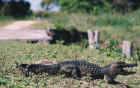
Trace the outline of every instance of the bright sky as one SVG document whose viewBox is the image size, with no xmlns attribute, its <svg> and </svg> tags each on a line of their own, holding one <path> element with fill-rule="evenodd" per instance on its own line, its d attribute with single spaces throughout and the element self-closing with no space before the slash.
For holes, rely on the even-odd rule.
<svg viewBox="0 0 140 88">
<path fill-rule="evenodd" d="M 31 9 L 34 10 L 41 10 L 41 5 L 40 4 L 42 0 L 27 0 L 25 1 L 29 1 L 31 5 Z"/>
<path fill-rule="evenodd" d="M 41 5 L 40 5 L 42 0 L 27 0 L 25 1 L 29 1 L 31 5 L 31 9 L 34 10 L 41 10 Z M 53 3 L 51 5 L 50 3 L 49 9 L 50 7 L 50 11 L 58 11 L 60 9 L 59 6 Z M 58 0 L 56 0 L 56 1 L 57 1 Z"/>
</svg>

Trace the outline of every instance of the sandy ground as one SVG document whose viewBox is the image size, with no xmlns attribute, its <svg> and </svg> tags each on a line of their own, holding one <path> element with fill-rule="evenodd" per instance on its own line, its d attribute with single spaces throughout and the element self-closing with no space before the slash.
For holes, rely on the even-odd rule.
<svg viewBox="0 0 140 88">
<path fill-rule="evenodd" d="M 6 25 L 8 26 L 0 27 L 0 30 L 19 30 L 24 29 L 38 22 L 34 21 L 31 21 L 29 20 L 27 21 L 18 21 L 12 24 Z"/>
<path fill-rule="evenodd" d="M 30 21 L 18 21 L 12 24 L 6 25 L 8 26 L 0 27 L 0 40 L 10 40 L 8 39 L 12 40 L 10 39 L 15 40 L 38 40 L 46 38 L 48 38 L 46 34 L 46 31 L 44 30 L 39 29 L 39 30 L 28 29 L 30 26 L 37 23 L 37 21 L 32 21 L 28 20 Z"/>
</svg>

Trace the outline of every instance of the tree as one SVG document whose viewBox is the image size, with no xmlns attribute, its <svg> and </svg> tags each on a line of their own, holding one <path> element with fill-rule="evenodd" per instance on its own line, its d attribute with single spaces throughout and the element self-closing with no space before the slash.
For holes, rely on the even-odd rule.
<svg viewBox="0 0 140 88">
<path fill-rule="evenodd" d="M 73 11 L 78 11 L 76 10 L 80 11 L 84 11 L 89 12 L 95 10 L 95 9 L 104 11 L 114 9 L 117 11 L 129 11 L 129 9 L 134 10 L 138 9 L 140 6 L 140 0 L 59 0 L 59 5 L 61 6 L 62 10 Z M 97 9 L 98 8 L 100 9 Z"/>
<path fill-rule="evenodd" d="M 41 6 L 46 8 L 47 11 L 49 9 L 49 5 L 54 1 L 52 0 L 44 0 L 41 2 Z"/>
<path fill-rule="evenodd" d="M 29 3 L 24 1 L 25 0 L 21 0 L 18 2 L 14 1 L 16 0 L 12 0 L 9 2 L 3 2 L 3 4 L 0 10 L 0 14 L 6 16 L 20 17 L 24 17 L 28 15 L 29 15 L 30 11 L 31 13 L 30 8 L 30 4 Z"/>
<path fill-rule="evenodd" d="M 1 8 L 3 5 L 3 4 L 2 0 L 0 0 L 0 10 Z"/>
<path fill-rule="evenodd" d="M 95 10 L 99 10 L 96 12 L 100 11 L 98 12 L 103 11 L 107 11 L 107 10 L 109 11 L 113 9 L 115 9 L 117 11 L 128 11 L 129 9 L 136 10 L 139 6 L 140 8 L 140 0 L 57 0 L 58 2 L 61 8 L 61 10 L 73 12 L 74 11 L 83 11 L 90 12 Z M 57 1 L 55 0 L 43 0 L 42 2 L 42 6 L 45 7 L 47 8 L 45 9 L 49 9 L 49 5 L 54 2 Z"/>
<path fill-rule="evenodd" d="M 98 7 L 96 6 L 101 7 L 103 5 L 102 0 L 59 0 L 59 5 L 60 5 L 62 10 L 73 11 L 84 11 L 88 12 L 93 11 L 94 7 Z"/>
</svg>

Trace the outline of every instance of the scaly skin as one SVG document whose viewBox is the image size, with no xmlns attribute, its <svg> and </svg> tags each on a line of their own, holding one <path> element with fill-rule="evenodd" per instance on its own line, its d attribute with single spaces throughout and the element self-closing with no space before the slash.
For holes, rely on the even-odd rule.
<svg viewBox="0 0 140 88">
<path fill-rule="evenodd" d="M 99 78 L 103 79 L 103 77 L 105 81 L 109 83 L 115 83 L 117 82 L 113 80 L 119 75 L 125 75 L 134 74 L 135 72 L 125 70 L 122 68 L 129 67 L 134 67 L 138 65 L 134 63 L 135 64 L 129 64 L 124 62 L 118 61 L 120 62 L 115 62 L 104 67 L 101 67 L 97 65 L 86 61 L 79 60 L 76 60 L 72 61 L 68 61 L 60 62 L 56 64 L 49 65 L 37 64 L 33 64 L 29 65 L 27 64 L 22 64 L 20 65 L 20 69 L 24 75 L 29 76 L 30 71 L 32 73 L 38 74 L 39 73 L 46 72 L 50 74 L 54 74 L 59 73 L 65 74 L 67 76 L 72 76 L 74 78 L 79 79 L 83 76 L 89 74 L 90 74 L 90 75 L 93 79 L 98 78 Z"/>
</svg>

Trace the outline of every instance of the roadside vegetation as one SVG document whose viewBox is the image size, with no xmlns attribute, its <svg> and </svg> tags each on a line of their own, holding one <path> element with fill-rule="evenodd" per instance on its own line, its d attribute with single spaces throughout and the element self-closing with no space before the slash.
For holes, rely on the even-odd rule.
<svg viewBox="0 0 140 88">
<path fill-rule="evenodd" d="M 60 75 L 56 76 L 48 76 L 47 74 L 32 76 L 34 77 L 25 77 L 22 75 L 20 73 L 17 67 L 18 64 L 25 63 L 33 63 L 38 60 L 43 59 L 47 59 L 59 61 L 72 60 L 85 60 L 90 62 L 95 63 L 101 66 L 103 66 L 115 61 L 124 61 L 129 63 L 130 62 L 136 62 L 136 61 L 136 60 L 132 58 L 128 59 L 118 56 L 110 56 L 106 55 L 106 51 L 101 51 L 97 49 L 98 50 L 91 51 L 87 48 L 82 48 L 81 46 L 73 44 L 69 46 L 64 46 L 62 43 L 45 45 L 39 44 L 31 44 L 23 43 L 16 41 L 9 41 L 7 42 L 1 42 L 0 47 L 0 51 L 1 55 L 0 58 L 0 70 L 1 68 L 0 75 L 0 83 L 1 88 L 8 88 L 6 87 L 13 88 L 25 88 L 23 87 L 30 88 L 36 87 L 43 88 L 83 88 L 87 87 L 90 88 L 94 87 L 101 88 L 99 87 L 106 88 L 120 88 L 127 87 L 124 85 L 128 85 L 131 88 L 139 88 L 140 78 L 140 66 L 133 68 L 129 68 L 137 72 L 137 74 L 130 76 L 121 76 L 117 77 L 117 80 L 122 83 L 124 84 L 120 85 L 111 85 L 107 84 L 102 80 L 95 80 L 93 81 L 91 80 L 87 77 L 82 78 L 82 80 L 75 80 L 71 78 L 64 78 L 64 77 Z M 138 65 L 139 63 L 139 61 L 137 61 Z"/>
<path fill-rule="evenodd" d="M 42 28 L 47 28 L 48 25 L 52 30 L 66 30 L 71 31 L 73 27 L 77 30 L 83 32 L 87 32 L 88 29 L 99 30 L 101 33 L 101 40 L 104 42 L 109 41 L 108 45 L 104 47 L 102 42 L 99 46 L 93 45 L 97 48 L 93 50 L 94 51 L 88 49 L 88 41 L 87 39 L 83 39 L 82 41 L 74 43 L 70 43 L 69 45 L 64 45 L 64 41 L 62 40 L 57 41 L 56 44 L 47 44 L 49 45 L 37 44 L 24 43 L 17 41 L 4 41 L 0 43 L 0 54 L 1 52 L 0 61 L 0 87 L 3 88 L 8 88 L 6 87 L 13 88 L 37 88 L 35 87 L 42 88 L 93 88 L 91 87 L 100 88 L 127 88 L 128 85 L 129 87 L 130 88 L 139 88 L 140 86 L 140 69 L 140 65 L 139 67 L 140 61 L 140 56 L 139 43 L 140 35 L 139 26 L 138 22 L 134 22 L 139 20 L 139 16 L 137 15 L 134 16 L 133 21 L 131 17 L 134 13 L 138 15 L 139 11 L 136 11 L 136 12 L 123 15 L 119 14 L 116 16 L 109 13 L 107 13 L 100 15 L 91 14 L 75 13 L 70 14 L 66 13 L 59 13 L 55 14 L 44 20 L 44 18 L 40 19 L 38 23 L 39 24 L 34 24 L 31 28 L 35 29 Z M 88 80 L 91 78 L 85 77 L 81 79 L 83 80 L 77 80 L 70 78 L 65 78 L 61 75 L 57 76 L 49 76 L 46 74 L 40 75 L 36 75 L 32 77 L 25 77 L 21 75 L 17 67 L 19 64 L 23 63 L 27 63 L 31 64 L 40 59 L 46 59 L 59 61 L 72 60 L 84 60 L 103 66 L 115 61 L 135 62 L 138 63 L 138 67 L 137 67 L 130 69 L 135 71 L 138 73 L 137 74 L 130 76 L 120 76 L 115 79 L 122 83 L 121 85 L 111 85 L 107 84 L 102 80 Z M 128 59 L 123 56 L 122 55 L 121 49 L 119 46 L 125 38 L 127 40 L 133 41 L 134 43 L 133 57 Z M 110 14 L 109 16 L 106 14 Z M 116 20 L 113 19 L 118 19 Z"/>
<path fill-rule="evenodd" d="M 9 17 L 5 17 L 1 16 L 0 19 L 0 27 L 3 26 L 4 26 L 11 23 L 15 21 L 13 18 Z"/>
<path fill-rule="evenodd" d="M 71 42 L 65 43 L 66 42 L 62 37 L 53 44 L 38 44 L 24 43 L 20 41 L 1 41 L 0 44 L 0 88 L 140 88 L 140 29 L 140 11 L 138 3 L 139 3 L 139 0 L 134 0 L 128 3 L 135 3 L 132 8 L 128 8 L 126 4 L 130 0 L 126 0 L 120 4 L 112 0 L 108 0 L 113 2 L 106 2 L 106 0 L 102 0 L 101 8 L 98 2 L 89 3 L 91 2 L 91 0 L 87 0 L 88 2 L 84 0 L 76 0 L 73 2 L 66 0 L 59 0 L 59 3 L 62 7 L 62 11 L 52 13 L 47 10 L 43 12 L 41 11 L 33 12 L 31 18 L 29 15 L 25 16 L 24 20 L 29 17 L 29 19 L 33 19 L 39 21 L 37 24 L 32 25 L 31 29 L 38 29 L 42 28 L 47 30 L 47 27 L 49 27 L 53 30 L 65 31 L 70 33 L 75 36 L 69 41 Z M 129 69 L 138 72 L 134 75 L 126 76 L 118 76 L 116 80 L 117 80 L 123 84 L 111 85 L 106 83 L 102 80 L 88 80 L 91 78 L 85 77 L 81 80 L 77 80 L 70 78 L 64 78 L 63 75 L 55 76 L 49 76 L 46 74 L 39 75 L 35 75 L 31 77 L 26 77 L 20 74 L 18 67 L 19 64 L 26 63 L 30 64 L 42 59 L 46 59 L 59 61 L 74 60 L 84 60 L 103 66 L 115 61 L 135 62 L 138 63 L 138 67 Z M 88 49 L 88 42 L 87 37 L 75 34 L 76 33 L 87 33 L 87 29 L 99 30 L 101 34 L 101 41 L 100 45 L 92 45 L 96 48 L 93 50 Z M 128 40 L 133 42 L 133 56 L 130 58 L 126 58 L 122 55 L 121 46 L 123 40 Z M 4 26 L 20 19 L 15 18 L 15 16 L 11 17 L 5 16 L 0 16 L 0 26 Z M 71 40 L 78 37 L 76 36 L 80 36 L 81 40 L 77 41 Z M 43 0 L 42 4 L 45 5 L 45 3 L 48 5 L 51 3 L 50 0 L 47 2 L 44 2 L 45 0 Z M 124 9 L 120 9 L 121 5 L 124 6 Z M 81 4 L 76 4 L 80 1 L 81 1 Z M 27 7 L 27 12 L 30 12 L 28 8 Z M 70 7 L 75 6 L 74 9 Z M 93 8 L 92 5 L 96 5 Z M 5 8 L 9 8 L 6 5 Z M 102 10 L 102 5 L 104 7 Z M 65 35 L 67 39 L 66 33 Z M 101 0 L 94 0 L 99 1 Z M 122 0 L 117 0 L 120 1 Z"/>
</svg>

